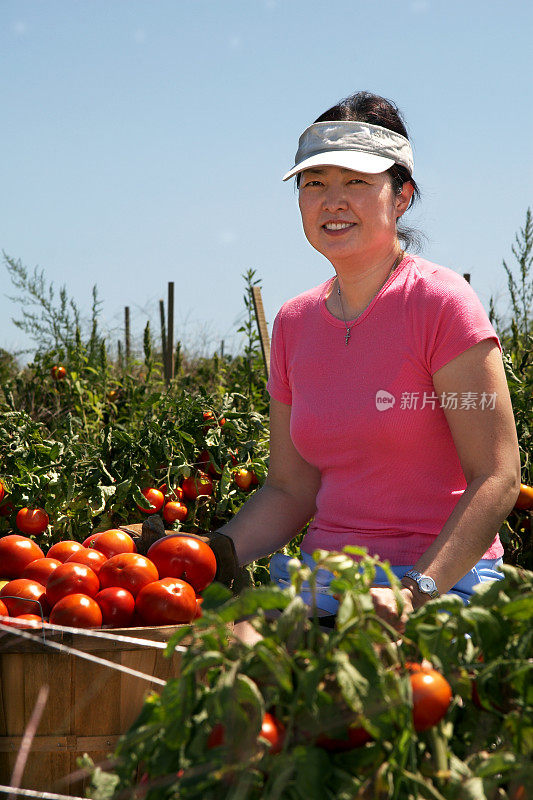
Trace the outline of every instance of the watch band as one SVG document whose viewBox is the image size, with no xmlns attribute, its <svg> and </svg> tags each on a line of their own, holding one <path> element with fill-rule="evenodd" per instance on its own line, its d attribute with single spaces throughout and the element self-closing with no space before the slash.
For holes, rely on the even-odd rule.
<svg viewBox="0 0 533 800">
<path fill-rule="evenodd" d="M 411 569 L 406 572 L 402 579 L 407 577 L 416 583 L 420 592 L 424 594 L 428 595 L 432 598 L 439 597 L 440 595 L 435 582 L 434 579 L 429 576 L 421 574 L 420 572 L 414 569 Z"/>
</svg>

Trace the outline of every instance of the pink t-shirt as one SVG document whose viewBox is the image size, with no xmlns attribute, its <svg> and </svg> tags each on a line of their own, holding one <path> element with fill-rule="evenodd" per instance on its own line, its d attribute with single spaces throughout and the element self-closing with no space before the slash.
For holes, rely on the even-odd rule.
<svg viewBox="0 0 533 800">
<path fill-rule="evenodd" d="M 475 292 L 459 274 L 418 257 L 407 255 L 352 326 L 349 346 L 345 345 L 345 325 L 326 308 L 325 297 L 333 279 L 285 303 L 274 321 L 271 354 L 271 372 L 267 387 L 271 397 L 291 406 L 290 435 L 299 454 L 322 472 L 316 512 L 301 546 L 309 554 L 317 548 L 340 551 L 346 544 L 360 545 L 394 565 L 412 565 L 438 535 L 465 489 L 466 482 L 441 403 L 465 407 L 490 408 L 493 396 L 452 393 L 437 398 L 431 375 L 475 343 L 488 338 L 500 342 Z M 484 558 L 497 558 L 504 553 L 497 533 Z"/>
</svg>

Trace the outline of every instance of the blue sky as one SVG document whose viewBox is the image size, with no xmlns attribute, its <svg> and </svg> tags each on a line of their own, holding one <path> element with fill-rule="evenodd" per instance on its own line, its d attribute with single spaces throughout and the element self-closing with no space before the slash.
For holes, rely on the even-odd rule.
<svg viewBox="0 0 533 800">
<path fill-rule="evenodd" d="M 507 300 L 503 258 L 512 264 L 511 245 L 533 199 L 532 3 L 513 0 L 379 0 L 338 0 L 333 4 L 305 0 L 0 0 L 1 104 L 0 249 L 32 269 L 38 265 L 57 288 L 64 284 L 85 313 L 89 311 L 91 287 L 96 283 L 103 303 L 102 322 L 113 342 L 119 336 L 125 304 L 131 306 L 133 333 L 139 338 L 148 317 L 157 331 L 159 297 L 165 297 L 168 280 L 176 282 L 176 330 L 190 351 L 212 352 L 224 338 L 227 348 L 239 346 L 236 329 L 243 312 L 243 272 L 253 267 L 260 278 L 268 323 L 285 300 L 331 276 L 331 265 L 309 247 L 302 233 L 294 190 L 280 178 L 292 164 L 299 134 L 324 110 L 351 92 L 364 88 L 395 100 L 404 114 L 415 150 L 415 174 L 423 201 L 410 212 L 411 222 L 428 237 L 422 254 L 461 273 L 471 272 L 472 284 L 487 309 L 490 295 Z M 13 293 L 4 264 L 0 307 L 0 346 L 10 350 L 29 344 L 11 321 L 21 310 L 5 296 Z"/>
</svg>

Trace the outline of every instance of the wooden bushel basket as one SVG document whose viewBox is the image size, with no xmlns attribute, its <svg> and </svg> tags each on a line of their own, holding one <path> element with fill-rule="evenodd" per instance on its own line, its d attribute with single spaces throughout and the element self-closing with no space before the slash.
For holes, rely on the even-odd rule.
<svg viewBox="0 0 533 800">
<path fill-rule="evenodd" d="M 141 711 L 146 694 L 152 690 L 161 691 L 161 686 L 103 665 L 93 663 L 77 656 L 52 650 L 41 642 L 28 641 L 14 633 L 0 633 L 0 784 L 8 785 L 26 726 L 34 708 L 41 685 L 49 685 L 49 695 L 25 767 L 21 788 L 79 795 L 88 781 L 67 777 L 78 769 L 76 762 L 78 756 L 88 753 L 96 763 L 101 762 L 114 750 L 120 735 L 126 732 Z M 91 638 L 83 633 L 47 633 L 45 638 L 164 680 L 179 676 L 181 653 L 175 652 L 171 658 L 165 658 L 163 649 L 108 639 Z M 166 626 L 107 630 L 109 634 L 166 642 L 179 626 Z"/>
</svg>

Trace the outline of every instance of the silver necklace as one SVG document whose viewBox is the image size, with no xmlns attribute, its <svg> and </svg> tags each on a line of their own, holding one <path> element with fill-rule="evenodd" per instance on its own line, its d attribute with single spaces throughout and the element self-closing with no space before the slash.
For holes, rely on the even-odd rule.
<svg viewBox="0 0 533 800">
<path fill-rule="evenodd" d="M 340 285 L 338 285 L 337 290 L 340 302 L 344 325 L 346 330 L 345 337 L 345 345 L 348 346 L 351 335 L 351 329 L 356 320 L 355 319 L 351 326 L 348 326 L 344 310 Z M 387 282 L 393 272 L 404 257 L 404 253 L 402 250 L 394 262 L 394 263 L 382 286 Z M 369 302 L 366 307 L 362 310 L 358 316 L 365 310 L 376 295 L 374 295 Z M 378 290 L 377 294 L 381 290 Z M 337 281 L 338 283 L 338 276 Z"/>
</svg>

